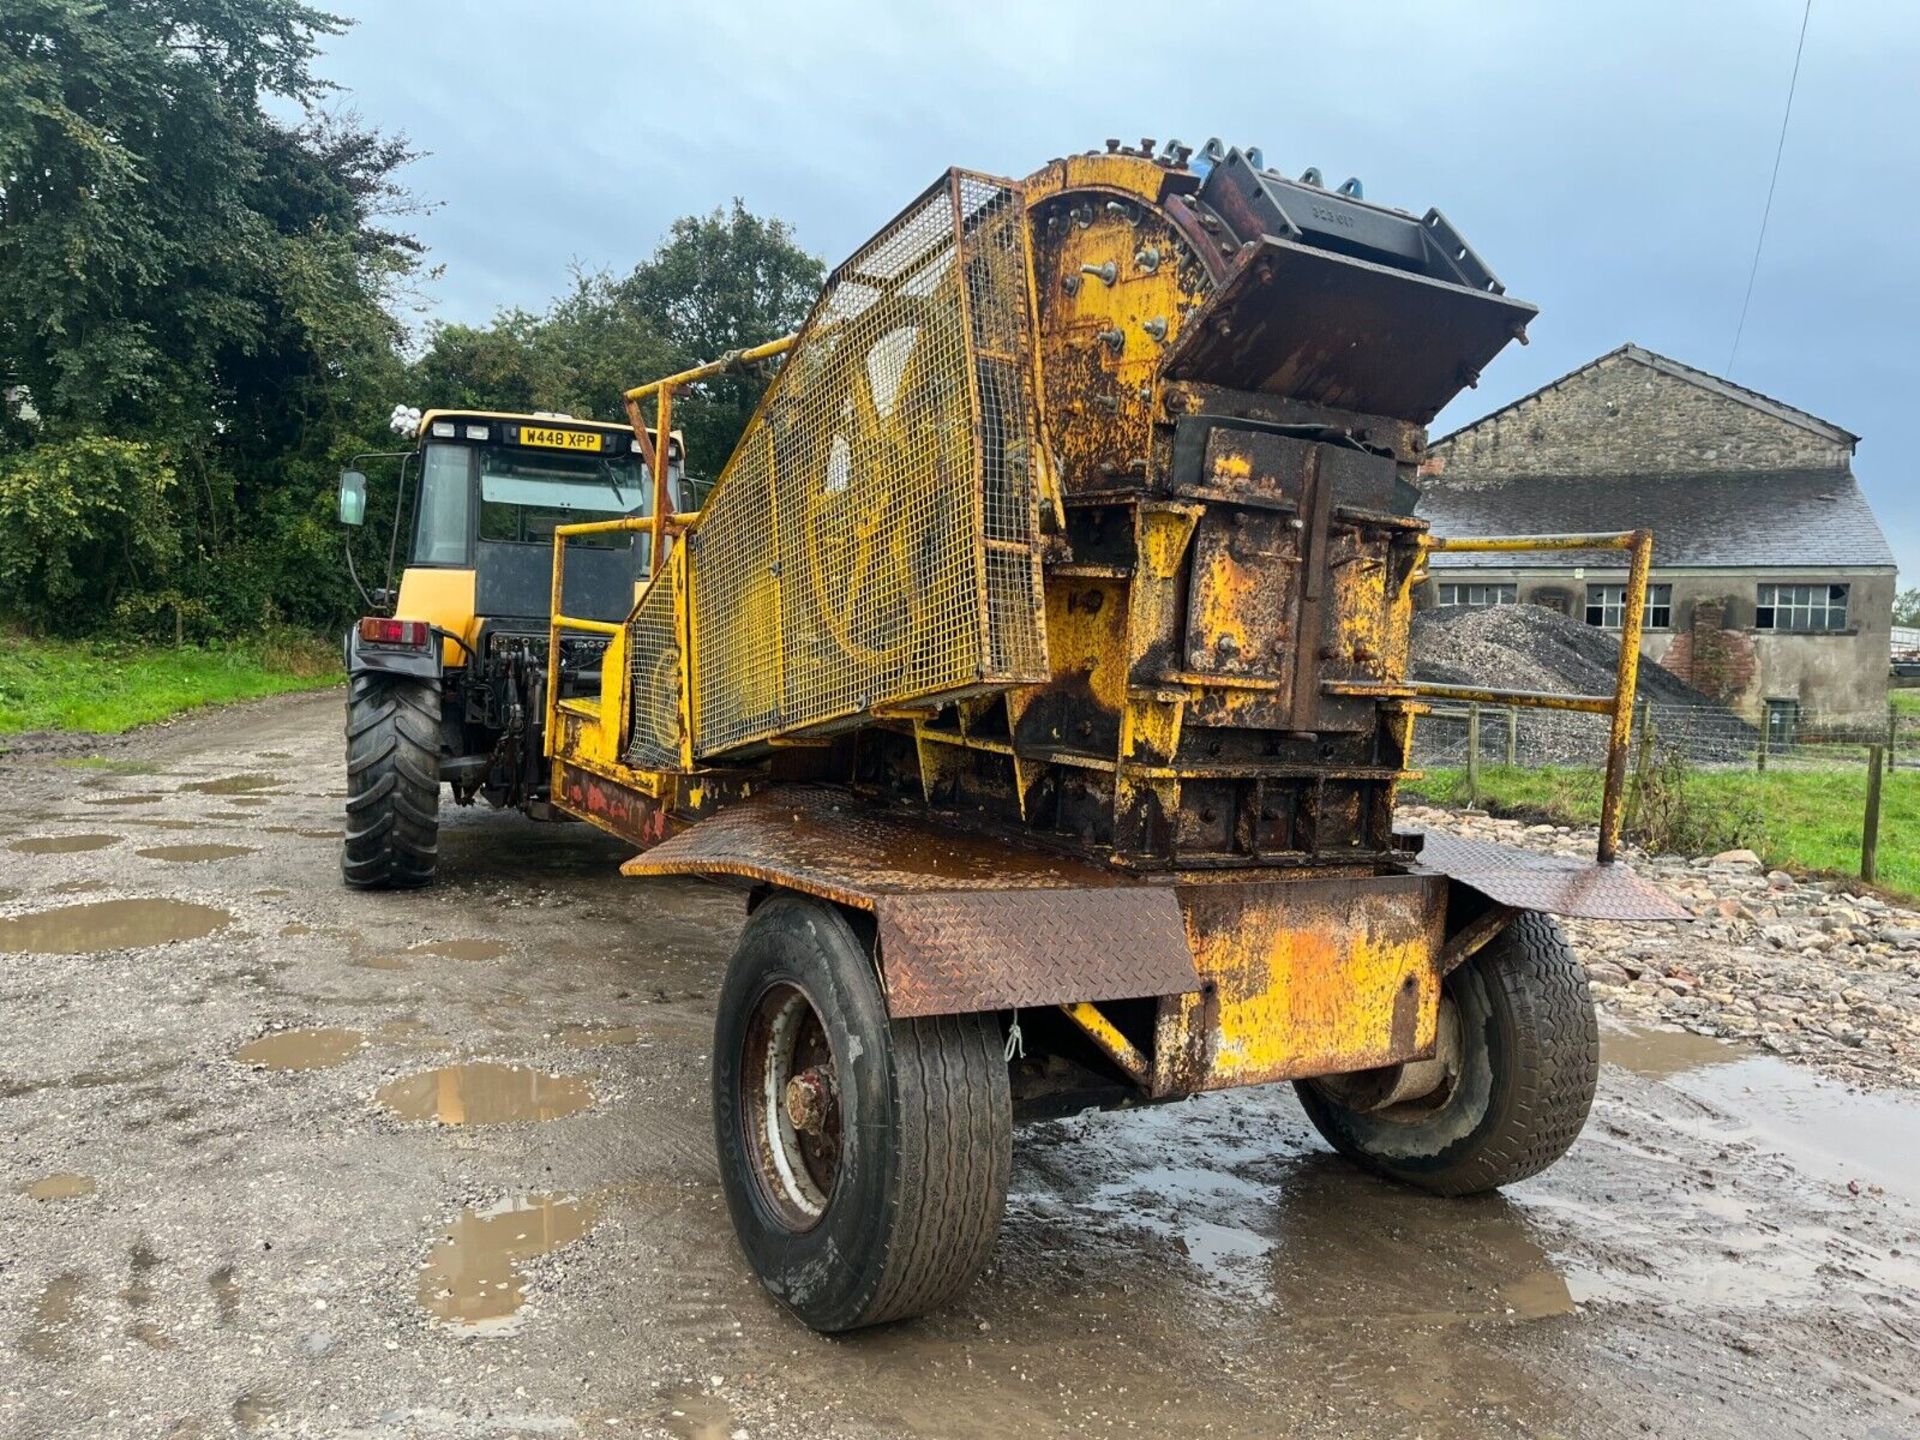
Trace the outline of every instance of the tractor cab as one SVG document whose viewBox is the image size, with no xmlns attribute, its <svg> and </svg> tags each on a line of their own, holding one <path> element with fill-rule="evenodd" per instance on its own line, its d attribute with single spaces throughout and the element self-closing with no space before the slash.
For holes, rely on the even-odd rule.
<svg viewBox="0 0 1920 1440">
<path fill-rule="evenodd" d="M 683 470 L 681 436 L 641 441 L 630 426 L 563 415 L 395 408 L 393 428 L 414 441 L 413 449 L 360 458 L 341 476 L 340 519 L 357 528 L 367 519 L 367 479 L 359 465 L 370 459 L 399 460 L 399 484 L 387 535 L 387 583 L 364 596 L 370 613 L 348 632 L 344 646 L 352 693 L 349 710 L 349 823 L 345 870 L 350 883 L 369 886 L 421 883 L 431 875 L 440 784 L 462 805 L 476 799 L 545 817 L 547 778 L 539 762 L 554 584 L 554 528 L 648 516 L 655 509 L 654 476 L 645 452 L 664 449 L 669 510 L 691 509 L 697 501 Z M 564 574 L 563 612 L 610 624 L 625 619 L 650 575 L 651 537 L 644 532 L 593 533 L 575 546 Z M 605 636 L 567 635 L 555 670 L 561 696 L 598 693 Z M 357 585 L 360 575 L 350 538 L 346 558 Z"/>
<path fill-rule="evenodd" d="M 410 528 L 395 615 L 423 619 L 478 647 L 496 633 L 545 637 L 552 606 L 552 547 L 554 526 L 648 514 L 653 506 L 653 480 L 631 428 L 558 416 L 433 410 L 421 419 L 417 449 L 409 459 Z M 648 573 L 650 538 L 643 533 L 592 536 L 568 568 L 563 608 L 598 620 L 624 619 Z M 679 510 L 683 485 L 677 436 L 669 444 L 672 507 Z M 462 663 L 456 646 L 447 642 L 446 663 Z"/>
</svg>

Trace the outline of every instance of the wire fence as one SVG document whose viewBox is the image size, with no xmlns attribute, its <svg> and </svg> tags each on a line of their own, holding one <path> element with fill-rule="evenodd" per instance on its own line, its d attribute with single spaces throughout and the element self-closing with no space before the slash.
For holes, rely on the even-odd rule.
<svg viewBox="0 0 1920 1440">
<path fill-rule="evenodd" d="M 1760 724 L 1749 723 L 1718 707 L 1643 704 L 1637 709 L 1625 805 L 1627 834 L 1655 850 L 1698 855 L 1739 848 L 1756 850 L 1772 862 L 1813 872 L 1848 874 L 1887 885 L 1903 896 L 1920 894 L 1920 846 L 1912 838 L 1920 821 L 1920 713 L 1901 708 L 1845 714 L 1775 706 Z M 1605 716 L 1484 704 L 1438 705 L 1416 724 L 1412 766 L 1428 778 L 1411 783 L 1410 793 L 1475 808 L 1483 805 L 1590 824 L 1598 810 L 1608 726 Z"/>
<path fill-rule="evenodd" d="M 1651 749 L 1654 760 L 1675 756 L 1697 767 L 1750 768 L 1864 765 L 1870 747 L 1881 746 L 1883 763 L 1890 769 L 1920 769 L 1920 712 L 1894 709 L 1848 712 L 1826 712 L 1774 706 L 1760 723 L 1751 723 L 1718 706 L 1649 705 L 1643 702 L 1635 713 L 1635 749 Z M 1599 715 L 1480 704 L 1436 706 L 1415 725 L 1414 767 L 1463 767 L 1476 747 L 1480 764 L 1528 768 L 1600 765 L 1604 756 L 1610 721 Z"/>
</svg>

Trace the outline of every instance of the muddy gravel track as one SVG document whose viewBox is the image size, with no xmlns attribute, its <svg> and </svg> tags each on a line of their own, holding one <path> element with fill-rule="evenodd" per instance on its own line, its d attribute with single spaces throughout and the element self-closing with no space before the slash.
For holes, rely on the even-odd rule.
<svg viewBox="0 0 1920 1440">
<path fill-rule="evenodd" d="M 834 1340 L 811 1335 L 760 1293 L 736 1254 L 712 1160 L 707 1098 L 712 996 L 744 911 L 737 894 L 699 883 L 622 880 L 623 847 L 586 829 L 448 807 L 438 882 L 423 893 L 358 894 L 341 887 L 342 701 L 338 693 L 285 698 L 207 715 L 102 747 L 95 765 L 56 749 L 0 759 L 0 1436 L 787 1436 L 1909 1436 L 1920 1432 L 1920 1102 L 1901 1088 L 1863 1096 L 1778 1057 L 1603 1020 L 1605 1067 L 1593 1120 L 1564 1163 L 1493 1198 L 1437 1200 L 1364 1176 L 1326 1151 L 1285 1086 L 1017 1130 L 1010 1207 L 993 1267 L 952 1309 L 918 1322 Z"/>
</svg>

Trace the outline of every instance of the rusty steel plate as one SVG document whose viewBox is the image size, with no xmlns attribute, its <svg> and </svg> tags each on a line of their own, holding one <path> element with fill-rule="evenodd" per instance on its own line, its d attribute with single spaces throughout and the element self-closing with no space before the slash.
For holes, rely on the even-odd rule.
<svg viewBox="0 0 1920 1440">
<path fill-rule="evenodd" d="M 930 891 L 1096 888 L 1140 883 L 1101 865 L 974 829 L 963 830 L 920 811 L 884 806 L 836 785 L 782 785 L 731 805 L 623 864 L 628 875 L 731 874 L 778 883 L 871 910 L 882 895 Z"/>
<path fill-rule="evenodd" d="M 963 830 L 911 809 L 887 807 L 835 786 L 788 784 L 739 802 L 630 860 L 622 868 L 627 875 L 728 874 L 776 884 L 874 912 L 890 1014 L 909 1017 L 1187 993 L 1200 984 L 1173 888 L 979 830 Z"/>
<path fill-rule="evenodd" d="M 886 896 L 875 909 L 889 1012 L 899 1018 L 1180 994 L 1197 990 L 1199 982 L 1175 893 L 1169 887 L 1136 885 L 1081 889 L 973 890 Z"/>
<path fill-rule="evenodd" d="M 1429 829 L 1412 867 L 1413 872 L 1445 875 L 1503 905 L 1576 918 L 1629 921 L 1680 921 L 1694 918 L 1689 911 L 1620 862 L 1601 863 L 1539 853 L 1487 841 L 1469 839 Z"/>
</svg>

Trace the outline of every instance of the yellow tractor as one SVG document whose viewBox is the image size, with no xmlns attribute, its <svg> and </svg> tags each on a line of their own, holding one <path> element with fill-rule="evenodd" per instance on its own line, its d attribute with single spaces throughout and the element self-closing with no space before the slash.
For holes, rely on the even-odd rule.
<svg viewBox="0 0 1920 1440">
<path fill-rule="evenodd" d="M 367 513 L 367 459 L 400 461 L 384 588 L 361 594 L 372 612 L 349 629 L 343 645 L 349 678 L 344 879 L 355 888 L 409 887 L 429 882 L 435 870 L 441 786 L 459 803 L 517 808 L 538 818 L 553 818 L 541 726 L 547 685 L 562 694 L 598 692 L 604 637 L 568 634 L 549 654 L 554 530 L 560 524 L 650 514 L 653 504 L 652 435 L 638 436 L 628 427 L 560 415 L 461 410 L 415 411 L 396 405 L 392 424 L 415 442 L 410 450 L 362 456 L 340 477 L 341 522 L 360 527 Z M 647 579 L 651 541 L 645 534 L 610 532 L 583 543 L 573 558 L 564 602 L 573 614 L 611 621 L 626 616 Z M 676 436 L 669 440 L 666 493 L 678 496 L 688 488 Z M 404 545 L 404 565 L 396 595 L 390 577 Z M 359 584 L 350 541 L 347 566 Z"/>
<path fill-rule="evenodd" d="M 1531 319 L 1438 211 L 1412 214 L 1266 168 L 1255 152 L 1145 144 L 1057 159 L 1023 181 L 951 170 L 835 270 L 802 330 L 723 365 L 781 356 L 778 374 L 704 507 L 553 527 L 555 593 L 606 536 L 651 536 L 665 555 L 619 621 L 551 607 L 544 726 L 552 804 L 635 844 L 628 875 L 699 874 L 741 885 L 750 913 L 718 995 L 711 1082 L 720 1169 L 741 1247 L 761 1282 L 812 1327 L 839 1331 L 928 1311 L 966 1287 L 992 1249 L 1005 1198 L 1014 1119 L 1288 1080 L 1328 1143 L 1365 1167 L 1445 1195 L 1486 1191 L 1550 1165 L 1579 1134 L 1596 1083 L 1597 1027 L 1585 976 L 1553 915 L 1675 920 L 1685 913 L 1614 863 L 1650 538 L 1645 532 L 1462 541 L 1433 537 L 1412 511 L 1427 424 Z M 1425 554 L 1440 547 L 1627 552 L 1632 579 L 1613 694 L 1505 697 L 1410 682 L 1406 671 L 1413 588 Z M 1600 857 L 1592 864 L 1393 828 L 1415 720 L 1434 696 L 1557 706 L 1608 717 L 1608 776 Z M 668 433 L 674 393 L 719 369 L 705 366 L 628 392 L 633 436 Z M 597 687 L 565 684 L 568 637 L 605 641 Z"/>
</svg>

